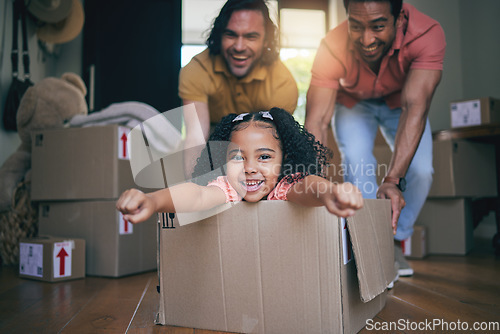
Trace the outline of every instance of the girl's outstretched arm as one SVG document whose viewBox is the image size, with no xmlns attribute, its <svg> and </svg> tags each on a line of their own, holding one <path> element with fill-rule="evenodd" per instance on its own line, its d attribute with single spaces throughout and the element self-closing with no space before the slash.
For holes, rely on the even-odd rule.
<svg viewBox="0 0 500 334">
<path fill-rule="evenodd" d="M 354 215 L 355 211 L 363 207 L 363 200 L 361 192 L 357 187 L 350 183 L 333 183 L 321 177 L 314 175 L 309 175 L 292 186 L 287 195 L 289 201 L 306 206 L 325 206 L 329 212 L 341 217 L 346 217 Z"/>
<path fill-rule="evenodd" d="M 226 197 L 224 193 L 220 188 L 212 186 L 202 186 L 188 182 L 150 193 L 145 193 L 136 189 L 131 189 L 124 192 L 117 201 L 116 207 L 123 215 L 124 219 L 132 223 L 139 223 L 145 221 L 153 214 L 157 212 L 190 212 L 206 210 L 225 203 Z"/>
</svg>

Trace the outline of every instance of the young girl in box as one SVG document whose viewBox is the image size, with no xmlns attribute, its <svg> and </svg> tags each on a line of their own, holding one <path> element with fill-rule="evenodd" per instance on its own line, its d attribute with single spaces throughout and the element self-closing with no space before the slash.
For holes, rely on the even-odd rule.
<svg viewBox="0 0 500 334">
<path fill-rule="evenodd" d="M 237 115 L 233 114 L 224 117 L 216 127 L 198 161 L 193 173 L 194 177 L 207 175 L 214 170 L 225 171 L 223 176 L 218 177 L 204 185 L 188 182 L 146 194 L 136 189 L 126 190 L 117 201 L 117 209 L 123 213 L 124 219 L 132 223 L 144 222 L 155 212 L 189 212 L 206 210 L 231 201 L 257 202 L 264 199 L 271 200 L 286 200 L 306 206 L 325 206 L 327 210 L 333 214 L 344 217 L 355 215 L 355 211 L 363 206 L 362 195 L 358 188 L 349 183 L 335 184 L 324 178 L 324 172 L 332 153 L 319 142 L 287 112 L 278 108 L 274 108 L 269 111 L 263 111 Z"/>
</svg>

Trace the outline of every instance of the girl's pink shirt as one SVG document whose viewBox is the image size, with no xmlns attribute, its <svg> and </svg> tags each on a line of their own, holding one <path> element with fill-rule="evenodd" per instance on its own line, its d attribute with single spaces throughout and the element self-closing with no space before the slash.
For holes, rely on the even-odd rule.
<svg viewBox="0 0 500 334">
<path fill-rule="evenodd" d="M 223 190 L 226 196 L 226 203 L 231 202 L 240 201 L 243 199 L 231 185 L 228 180 L 226 176 L 220 176 L 215 180 L 209 182 L 208 186 L 216 186 Z M 267 200 L 287 200 L 287 194 L 290 189 L 296 182 L 294 177 L 294 181 L 290 183 L 284 179 L 281 180 L 271 192 L 267 197 Z"/>
</svg>

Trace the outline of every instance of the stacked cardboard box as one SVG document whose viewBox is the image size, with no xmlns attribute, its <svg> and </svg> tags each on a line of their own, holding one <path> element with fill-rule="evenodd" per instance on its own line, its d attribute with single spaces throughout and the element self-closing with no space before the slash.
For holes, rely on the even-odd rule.
<svg viewBox="0 0 500 334">
<path fill-rule="evenodd" d="M 473 225 L 471 209 L 472 198 L 481 197 L 492 197 L 497 196 L 497 182 L 495 156 L 495 147 L 491 144 L 463 140 L 442 140 L 433 142 L 433 162 L 434 170 L 433 183 L 427 200 L 416 222 L 427 227 L 428 252 L 432 254 L 449 254 L 464 255 L 473 248 Z"/>
<path fill-rule="evenodd" d="M 86 242 L 86 275 L 117 277 L 156 269 L 156 246 L 153 241 L 156 237 L 156 217 L 152 217 L 148 222 L 133 226 L 124 220 L 115 208 L 115 203 L 120 194 L 126 189 L 135 187 L 130 165 L 127 141 L 128 129 L 115 125 L 36 131 L 32 134 L 33 143 L 32 156 L 32 200 L 39 202 L 39 234 L 76 238 L 83 238 Z"/>
<path fill-rule="evenodd" d="M 422 239 L 428 244 L 418 251 L 417 255 L 406 254 L 409 258 L 420 258 L 428 254 L 465 254 L 473 248 L 471 198 L 478 197 L 493 197 L 497 195 L 496 180 L 495 149 L 493 145 L 489 144 L 464 140 L 445 140 L 433 142 L 433 165 L 434 169 L 433 182 L 427 199 L 416 222 L 414 234 L 418 233 L 412 239 L 412 250 L 407 249 L 408 252 L 417 252 L 414 248 L 416 242 L 420 245 Z M 388 167 L 392 154 L 386 143 L 382 141 L 379 133 L 373 152 L 379 164 L 378 169 L 382 171 Z M 379 184 L 385 174 L 383 172 L 376 174 Z M 422 227 L 426 231 L 421 231 Z"/>
<path fill-rule="evenodd" d="M 159 236 L 160 304 L 156 322 L 160 324 L 244 333 L 356 333 L 385 306 L 386 286 L 394 279 L 394 254 L 390 221 L 391 210 L 389 200 L 366 200 L 364 208 L 346 220 L 332 215 L 323 207 L 305 207 L 282 201 L 264 201 L 257 203 L 240 202 L 233 206 L 226 204 L 216 215 L 187 225 L 186 219 L 177 215 L 173 221 L 163 221 Z"/>
<path fill-rule="evenodd" d="M 452 128 L 492 124 L 496 124 L 500 123 L 500 100 L 489 97 L 482 97 L 482 98 L 463 100 L 451 102 L 450 106 L 451 122 L 451 126 Z"/>
</svg>

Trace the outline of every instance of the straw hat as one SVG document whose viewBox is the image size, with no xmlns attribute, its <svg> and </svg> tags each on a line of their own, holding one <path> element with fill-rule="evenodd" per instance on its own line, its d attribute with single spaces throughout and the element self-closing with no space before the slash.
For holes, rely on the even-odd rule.
<svg viewBox="0 0 500 334">
<path fill-rule="evenodd" d="M 70 0 L 72 3 L 71 9 L 68 16 L 64 19 L 55 23 L 47 23 L 41 26 L 37 30 L 37 35 L 40 40 L 48 43 L 61 44 L 71 41 L 79 35 L 83 27 L 84 21 L 84 13 L 82 3 L 78 0 Z"/>
<path fill-rule="evenodd" d="M 67 17 L 70 13 L 72 6 L 72 0 L 25 0 L 26 7 L 31 14 L 41 21 L 51 23 L 55 23 L 61 21 Z"/>
</svg>

